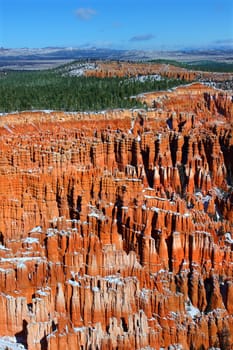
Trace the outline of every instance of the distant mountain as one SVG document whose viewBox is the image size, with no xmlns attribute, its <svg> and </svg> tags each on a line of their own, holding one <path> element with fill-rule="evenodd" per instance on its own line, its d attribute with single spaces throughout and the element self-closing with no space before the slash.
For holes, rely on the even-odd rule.
<svg viewBox="0 0 233 350">
<path fill-rule="evenodd" d="M 91 58 L 102 58 L 100 59 L 109 58 L 114 56 L 114 58 L 123 56 L 122 55 L 125 51 L 120 50 L 102 49 L 90 48 L 86 49 L 72 48 L 61 48 L 45 47 L 47 48 L 33 49 L 28 48 L 16 49 L 10 49 L 0 48 L 0 59 L 9 59 L 7 60 L 14 59 L 45 59 L 70 59 Z"/>
<path fill-rule="evenodd" d="M 163 59 L 174 59 L 180 61 L 205 60 L 228 61 L 233 61 L 233 49 L 188 49 L 177 51 L 156 51 L 152 50 L 148 51 L 138 50 L 124 50 L 101 48 L 84 48 L 62 47 L 29 48 L 19 48 L 15 49 L 0 47 L 0 69 L 39 69 L 48 68 L 72 60 L 80 60 L 84 59 L 97 60 L 99 59 L 104 60 L 121 60 L 128 61 L 149 60 L 162 58 Z"/>
</svg>

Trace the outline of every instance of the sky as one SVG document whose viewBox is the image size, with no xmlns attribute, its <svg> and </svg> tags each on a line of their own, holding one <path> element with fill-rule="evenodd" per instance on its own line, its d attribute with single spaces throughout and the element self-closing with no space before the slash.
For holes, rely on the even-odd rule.
<svg viewBox="0 0 233 350">
<path fill-rule="evenodd" d="M 87 48 L 92 47 L 117 49 L 172 50 L 190 48 L 204 48 L 228 46 L 233 48 L 233 0 L 0 0 L 0 47 L 11 48 L 18 48 L 27 47 L 31 48 L 52 47 L 74 47 Z"/>
</svg>

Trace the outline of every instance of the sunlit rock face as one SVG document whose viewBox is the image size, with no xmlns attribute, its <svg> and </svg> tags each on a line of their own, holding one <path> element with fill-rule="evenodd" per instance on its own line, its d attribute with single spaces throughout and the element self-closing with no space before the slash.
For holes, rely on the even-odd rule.
<svg viewBox="0 0 233 350">
<path fill-rule="evenodd" d="M 137 96 L 150 107 L 146 110 L 119 110 L 96 113 L 27 112 L 1 116 L 0 123 L 0 337 L 7 336 L 21 344 L 12 348 L 44 349 L 158 349 L 173 346 L 178 349 L 208 349 L 212 347 L 229 349 L 233 341 L 233 226 L 233 177 L 232 96 L 197 83 L 168 92 Z M 0 339 L 5 344 L 11 342 Z"/>
<path fill-rule="evenodd" d="M 156 79 L 156 78 L 161 77 L 186 80 L 187 81 L 192 81 L 197 80 L 213 82 L 216 81 L 232 81 L 232 73 L 228 73 L 218 72 L 217 73 L 211 72 L 205 72 L 196 70 L 192 70 L 173 65 L 172 64 L 147 62 L 143 63 L 124 62 L 124 61 L 119 62 L 113 61 L 105 62 L 101 61 L 97 61 L 94 65 L 88 65 L 77 72 L 71 72 L 71 75 L 79 75 L 81 74 L 89 77 L 92 76 L 101 78 L 110 77 L 137 77 L 140 81 L 144 77 L 148 75 Z M 152 75 L 154 75 L 159 75 L 156 77 Z"/>
</svg>

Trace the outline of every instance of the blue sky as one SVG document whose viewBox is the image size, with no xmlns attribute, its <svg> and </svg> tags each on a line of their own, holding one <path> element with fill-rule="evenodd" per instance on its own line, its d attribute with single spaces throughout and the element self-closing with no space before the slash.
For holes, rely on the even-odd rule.
<svg viewBox="0 0 233 350">
<path fill-rule="evenodd" d="M 206 47 L 226 45 L 233 45 L 233 0 L 116 0 L 0 0 L 0 46 L 9 48 L 58 46 L 87 47 L 103 47 L 123 49 L 147 49 L 152 50 Z"/>
</svg>

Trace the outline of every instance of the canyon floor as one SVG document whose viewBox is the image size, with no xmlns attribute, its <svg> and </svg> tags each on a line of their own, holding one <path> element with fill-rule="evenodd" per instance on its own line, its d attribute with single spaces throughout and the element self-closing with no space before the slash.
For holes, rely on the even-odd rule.
<svg viewBox="0 0 233 350">
<path fill-rule="evenodd" d="M 117 109 L 94 113 L 80 112 L 36 111 L 4 114 L 0 118 L 0 337 L 0 349 L 58 350 L 79 349 L 142 349 L 196 349 L 232 349 L 233 336 L 233 101 L 231 93 L 198 83 L 190 84 L 167 91 L 146 93 L 135 97 L 145 105 L 146 109 Z M 105 75 L 103 68 L 99 74 Z"/>
</svg>

